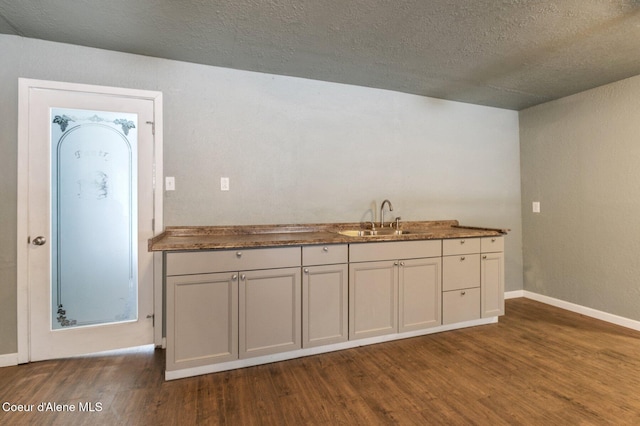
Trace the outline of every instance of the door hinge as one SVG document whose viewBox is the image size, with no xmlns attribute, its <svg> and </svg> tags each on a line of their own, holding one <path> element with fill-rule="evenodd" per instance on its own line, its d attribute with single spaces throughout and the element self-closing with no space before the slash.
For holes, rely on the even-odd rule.
<svg viewBox="0 0 640 426">
<path fill-rule="evenodd" d="M 151 121 L 146 121 L 146 124 L 150 124 L 152 127 L 152 134 L 155 135 L 155 122 Z"/>
<path fill-rule="evenodd" d="M 155 231 L 155 218 L 153 218 L 151 222 L 151 225 L 152 231 Z"/>
</svg>

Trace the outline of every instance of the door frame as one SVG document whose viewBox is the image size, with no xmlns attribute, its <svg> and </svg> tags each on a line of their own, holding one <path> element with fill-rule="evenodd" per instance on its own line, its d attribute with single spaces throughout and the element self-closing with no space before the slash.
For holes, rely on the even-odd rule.
<svg viewBox="0 0 640 426">
<path fill-rule="evenodd" d="M 154 148 L 153 171 L 153 236 L 157 235 L 163 231 L 163 186 L 162 182 L 163 170 L 163 92 L 53 81 L 19 78 L 18 111 L 19 115 L 18 132 L 17 238 L 17 334 L 18 364 L 30 362 L 30 340 L 29 269 L 28 242 L 29 232 L 28 219 L 29 205 L 28 200 L 29 180 L 29 93 L 31 89 L 43 89 L 117 96 L 153 101 Z M 163 313 L 162 254 L 157 252 L 153 254 L 153 269 L 154 345 L 164 347 L 163 330 L 164 318 Z"/>
</svg>

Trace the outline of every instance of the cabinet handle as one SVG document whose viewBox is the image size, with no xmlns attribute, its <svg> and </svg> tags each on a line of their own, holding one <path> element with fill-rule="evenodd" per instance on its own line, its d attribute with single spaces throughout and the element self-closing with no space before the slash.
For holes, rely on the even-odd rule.
<svg viewBox="0 0 640 426">
<path fill-rule="evenodd" d="M 465 256 L 461 256 L 460 259 L 461 261 L 465 261 L 466 257 L 465 259 Z"/>
<path fill-rule="evenodd" d="M 239 257 L 243 256 L 242 255 L 242 253 L 243 252 L 240 251 L 236 252 L 236 256 Z"/>
<path fill-rule="evenodd" d="M 309 269 L 307 268 L 305 268 L 304 271 L 305 274 L 308 274 L 309 273 Z"/>
<path fill-rule="evenodd" d="M 240 277 L 240 278 L 243 282 L 246 278 L 246 275 L 245 274 L 241 274 Z"/>
<path fill-rule="evenodd" d="M 330 251 L 329 250 L 329 249 L 326 245 L 324 248 L 323 246 L 323 251 L 326 252 Z"/>
<path fill-rule="evenodd" d="M 466 295 L 466 291 L 461 291 L 461 296 L 465 296 Z"/>
<path fill-rule="evenodd" d="M 238 276 L 239 275 L 236 274 L 232 275 L 232 280 L 235 280 L 233 281 L 237 280 Z"/>
</svg>

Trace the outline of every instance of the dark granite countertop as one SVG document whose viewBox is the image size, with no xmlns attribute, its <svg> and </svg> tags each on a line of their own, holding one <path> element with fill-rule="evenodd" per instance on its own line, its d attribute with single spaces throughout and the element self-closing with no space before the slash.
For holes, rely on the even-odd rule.
<svg viewBox="0 0 640 426">
<path fill-rule="evenodd" d="M 346 236 L 338 233 L 343 230 L 366 229 L 370 227 L 370 223 L 347 223 L 237 226 L 177 226 L 167 227 L 164 232 L 149 240 L 148 251 L 165 251 L 230 249 L 258 247 L 358 243 L 389 241 L 401 241 L 499 236 L 506 234 L 510 230 L 459 225 L 458 220 L 445 220 L 443 221 L 423 221 L 401 222 L 400 228 L 404 233 L 400 235 Z"/>
</svg>

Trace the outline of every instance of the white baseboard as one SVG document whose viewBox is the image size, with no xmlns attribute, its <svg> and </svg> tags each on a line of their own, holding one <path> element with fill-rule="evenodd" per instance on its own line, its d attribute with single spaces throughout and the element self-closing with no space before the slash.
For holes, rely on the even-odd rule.
<svg viewBox="0 0 640 426">
<path fill-rule="evenodd" d="M 9 354 L 4 354 L 0 355 L 0 367 L 2 367 L 13 366 L 18 365 L 18 354 L 16 353 L 11 353 Z"/>
<path fill-rule="evenodd" d="M 513 291 L 505 292 L 504 297 L 505 300 L 509 299 L 525 297 L 524 292 L 524 290 L 517 290 Z"/>
<path fill-rule="evenodd" d="M 638 331 L 640 331 L 640 321 L 630 319 L 576 304 L 547 296 L 524 290 L 522 291 L 524 297 L 580 314 L 607 322 Z M 517 293 L 521 291 L 517 291 L 508 293 Z M 507 293 L 505 293 L 505 300 L 507 297 Z"/>
</svg>

